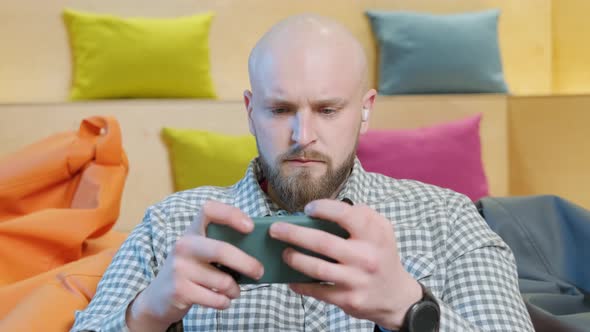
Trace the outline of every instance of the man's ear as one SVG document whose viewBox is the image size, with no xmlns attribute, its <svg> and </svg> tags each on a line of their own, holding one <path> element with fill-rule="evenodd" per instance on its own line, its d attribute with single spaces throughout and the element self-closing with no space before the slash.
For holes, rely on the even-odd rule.
<svg viewBox="0 0 590 332">
<path fill-rule="evenodd" d="M 376 89 L 371 89 L 363 96 L 362 103 L 362 119 L 360 131 L 360 135 L 366 133 L 369 127 L 369 123 L 370 117 L 372 113 L 375 100 L 377 93 Z"/>
<path fill-rule="evenodd" d="M 252 113 L 253 108 L 252 101 L 252 92 L 249 90 L 245 90 L 243 95 L 245 107 L 248 115 L 248 120 L 250 133 L 255 136 L 256 136 L 255 129 L 254 124 L 253 126 Z"/>
</svg>

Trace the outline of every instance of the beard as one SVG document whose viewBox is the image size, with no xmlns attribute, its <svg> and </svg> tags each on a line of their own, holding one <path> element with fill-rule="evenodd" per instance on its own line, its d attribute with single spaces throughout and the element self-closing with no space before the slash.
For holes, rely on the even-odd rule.
<svg viewBox="0 0 590 332">
<path fill-rule="evenodd" d="M 358 139 L 355 146 L 342 164 L 335 167 L 330 157 L 313 150 L 305 150 L 300 147 L 297 147 L 277 157 L 274 163 L 269 163 L 260 152 L 261 151 L 257 143 L 259 154 L 259 163 L 262 171 L 268 182 L 270 191 L 271 189 L 279 205 L 290 213 L 303 211 L 305 205 L 314 200 L 328 198 L 332 197 L 348 177 L 354 164 L 356 147 Z M 281 166 L 288 159 L 305 158 L 324 162 L 326 166 L 326 170 L 325 174 L 314 178 L 310 170 L 303 167 L 290 175 L 283 174 Z"/>
</svg>

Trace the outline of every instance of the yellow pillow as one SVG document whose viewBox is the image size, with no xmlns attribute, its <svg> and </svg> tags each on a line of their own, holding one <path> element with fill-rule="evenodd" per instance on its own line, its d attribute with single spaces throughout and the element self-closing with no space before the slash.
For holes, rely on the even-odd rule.
<svg viewBox="0 0 590 332">
<path fill-rule="evenodd" d="M 174 177 L 175 190 L 179 191 L 206 185 L 221 186 L 227 186 L 233 184 L 243 177 L 250 161 L 258 155 L 254 136 L 249 135 L 235 136 L 198 130 L 186 129 L 163 128 L 162 133 L 164 140 L 167 144 Z"/>
<path fill-rule="evenodd" d="M 174 18 L 131 18 L 125 19 L 109 15 L 101 15 L 65 10 L 63 16 L 69 34 L 73 57 L 73 80 L 69 98 L 73 100 L 111 98 L 147 98 L 176 97 L 215 98 L 215 93 L 210 72 L 209 45 L 209 29 L 213 16 L 211 12 L 193 16 Z"/>
</svg>

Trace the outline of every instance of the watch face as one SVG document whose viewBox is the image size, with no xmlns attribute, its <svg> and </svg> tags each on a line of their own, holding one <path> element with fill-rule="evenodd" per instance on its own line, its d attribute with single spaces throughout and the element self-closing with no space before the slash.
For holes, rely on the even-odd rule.
<svg viewBox="0 0 590 332">
<path fill-rule="evenodd" d="M 438 327 L 439 319 L 439 310 L 436 305 L 430 302 L 422 302 L 415 310 L 412 316 L 410 327 L 409 331 L 416 332 L 430 332 L 437 331 Z"/>
</svg>

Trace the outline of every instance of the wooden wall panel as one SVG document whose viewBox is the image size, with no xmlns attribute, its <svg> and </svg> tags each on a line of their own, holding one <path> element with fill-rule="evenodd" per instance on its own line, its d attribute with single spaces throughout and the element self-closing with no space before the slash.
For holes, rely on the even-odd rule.
<svg viewBox="0 0 590 332">
<path fill-rule="evenodd" d="M 590 64 L 588 60 L 590 57 L 590 45 L 587 40 L 590 40 L 590 20 L 588 20 L 588 14 L 590 11 L 590 2 L 586 0 L 563 0 L 561 1 L 553 1 L 553 22 L 552 26 L 553 36 L 553 93 L 560 93 L 577 94 L 590 92 Z"/>
<path fill-rule="evenodd" d="M 276 1 L 260 0 L 122 0 L 54 0 L 50 1 L 20 0 L 16 1 L 0 1 L 0 102 L 58 102 L 66 100 L 71 78 L 70 50 L 65 29 L 61 17 L 62 8 L 67 8 L 126 16 L 169 17 L 192 14 L 209 10 L 216 12 L 211 31 L 212 74 L 219 97 L 226 100 L 240 100 L 244 89 L 249 86 L 246 63 L 249 52 L 255 42 L 272 24 L 289 15 L 306 12 L 313 12 L 335 18 L 346 26 L 359 38 L 367 53 L 370 64 L 371 81 L 376 82 L 377 63 L 376 48 L 369 24 L 364 14 L 365 9 L 400 9 L 436 12 L 452 12 L 498 8 L 502 10 L 499 32 L 506 76 L 511 91 L 518 94 L 527 93 L 548 93 L 551 87 L 550 0 L 321 0 Z"/>
<path fill-rule="evenodd" d="M 247 115 L 242 102 L 220 102 L 185 100 L 168 101 L 164 100 L 128 100 L 123 101 L 112 101 L 19 105 L 0 105 L 1 118 L 0 125 L 0 157 L 54 133 L 76 129 L 84 117 L 99 114 L 116 116 L 120 123 L 123 135 L 123 144 L 130 160 L 130 170 L 123 197 L 121 215 L 116 228 L 120 230 L 129 230 L 140 221 L 146 208 L 171 193 L 173 189 L 167 150 L 161 139 L 160 133 L 163 126 L 200 129 L 231 134 L 248 134 Z M 386 97 L 378 98 L 370 124 L 374 128 L 415 128 L 458 119 L 482 112 L 484 116 L 481 124 L 482 154 L 492 193 L 496 195 L 506 195 L 508 186 L 507 179 L 508 170 L 507 149 L 506 96 L 431 96 L 427 97 Z"/>
<path fill-rule="evenodd" d="M 590 132 L 589 128 L 590 118 L 590 96 L 541 96 L 537 97 L 521 97 L 509 99 L 510 173 L 510 195 L 528 195 L 549 194 L 558 195 L 571 200 L 585 207 L 590 209 Z"/>
</svg>

